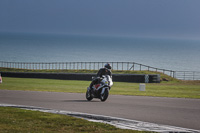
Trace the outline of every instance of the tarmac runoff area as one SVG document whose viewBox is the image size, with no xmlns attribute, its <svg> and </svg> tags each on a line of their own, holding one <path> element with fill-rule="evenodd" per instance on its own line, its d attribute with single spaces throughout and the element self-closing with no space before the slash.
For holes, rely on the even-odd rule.
<svg viewBox="0 0 200 133">
<path fill-rule="evenodd" d="M 62 110 L 58 110 L 43 108 L 32 106 L 28 106 L 9 104 L 0 104 L 0 107 L 10 107 L 24 109 L 28 110 L 45 112 L 58 114 L 67 115 L 79 118 L 81 118 L 85 119 L 89 121 L 105 123 L 112 125 L 118 128 L 124 129 L 128 129 L 142 131 L 151 131 L 163 133 L 200 133 L 200 130 L 196 130 L 178 127 L 165 125 L 152 123 L 139 121 L 126 119 L 114 117 L 107 116 L 101 115 L 92 114 L 76 112 L 66 111 Z"/>
</svg>

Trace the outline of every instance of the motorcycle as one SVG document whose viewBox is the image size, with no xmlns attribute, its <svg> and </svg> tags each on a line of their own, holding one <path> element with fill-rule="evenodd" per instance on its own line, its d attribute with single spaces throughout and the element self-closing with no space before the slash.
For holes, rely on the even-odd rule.
<svg viewBox="0 0 200 133">
<path fill-rule="evenodd" d="M 90 101 L 94 98 L 97 98 L 101 100 L 102 102 L 107 100 L 111 87 L 113 84 L 112 78 L 108 75 L 103 75 L 99 84 L 93 85 L 92 89 L 90 91 L 90 87 L 87 88 L 86 97 L 87 100 Z"/>
</svg>

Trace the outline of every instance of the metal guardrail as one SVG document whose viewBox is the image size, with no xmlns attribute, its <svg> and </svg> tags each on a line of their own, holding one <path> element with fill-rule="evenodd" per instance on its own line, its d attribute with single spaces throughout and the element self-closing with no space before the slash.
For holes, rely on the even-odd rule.
<svg viewBox="0 0 200 133">
<path fill-rule="evenodd" d="M 198 71 L 176 71 L 175 74 L 175 78 L 183 80 L 200 80 L 200 72 Z"/>
<path fill-rule="evenodd" d="M 107 62 L 8 62 L 0 61 L 0 67 L 3 68 L 10 68 L 21 69 L 40 70 L 98 70 L 104 66 Z M 143 71 L 143 70 L 160 72 L 168 75 L 175 78 L 185 80 L 200 80 L 200 72 L 190 71 L 175 71 L 166 69 L 162 69 L 141 64 L 133 62 L 108 62 L 111 64 L 112 68 L 112 70 L 119 70 L 123 71 L 126 70 Z"/>
</svg>

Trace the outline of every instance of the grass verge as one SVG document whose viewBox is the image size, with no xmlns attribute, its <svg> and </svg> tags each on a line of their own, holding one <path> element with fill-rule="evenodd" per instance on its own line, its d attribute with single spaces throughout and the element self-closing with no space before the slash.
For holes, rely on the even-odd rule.
<svg viewBox="0 0 200 133">
<path fill-rule="evenodd" d="M 5 107 L 0 107 L 0 132 L 18 132 L 23 133 L 32 132 L 36 133 L 37 132 L 46 132 L 50 133 L 57 132 L 67 132 L 71 133 L 78 132 L 94 132 L 102 133 L 106 132 L 113 133 L 119 132 L 132 133 L 140 133 L 140 132 L 140 131 L 127 130 L 119 129 L 113 126 L 107 124 L 92 122 L 87 121 L 83 119 L 80 119 L 69 116 L 63 115 L 53 114 L 49 113 L 45 113 L 37 111 L 32 111 L 19 109 L 15 108 Z M 142 133 L 150 133 L 149 132 L 145 132 L 141 132 Z"/>
<path fill-rule="evenodd" d="M 187 98 L 200 98 L 200 81 L 169 81 L 171 82 L 153 83 L 146 84 L 146 91 L 142 92 L 143 91 L 139 91 L 139 83 L 114 82 L 114 84 L 112 88 L 111 89 L 110 94 L 119 95 L 128 95 L 147 96 L 166 97 Z M 64 80 L 42 79 L 20 78 L 13 78 L 3 77 L 3 82 L 4 83 L 0 84 L 0 89 L 13 90 L 35 91 L 41 91 L 62 92 L 82 93 L 86 93 L 86 89 L 89 85 L 91 81 L 86 81 Z"/>
</svg>

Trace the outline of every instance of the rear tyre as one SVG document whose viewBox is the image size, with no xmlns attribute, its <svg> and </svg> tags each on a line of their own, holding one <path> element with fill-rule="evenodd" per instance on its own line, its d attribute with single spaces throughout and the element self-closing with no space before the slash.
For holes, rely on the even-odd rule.
<svg viewBox="0 0 200 133">
<path fill-rule="evenodd" d="M 109 93 L 108 89 L 105 89 L 105 91 L 102 95 L 101 93 L 100 99 L 102 102 L 106 101 L 108 97 Z"/>
<path fill-rule="evenodd" d="M 90 101 L 94 98 L 91 96 L 91 94 L 87 89 L 86 96 L 86 98 L 89 102 Z"/>
</svg>

